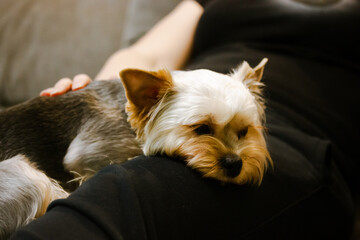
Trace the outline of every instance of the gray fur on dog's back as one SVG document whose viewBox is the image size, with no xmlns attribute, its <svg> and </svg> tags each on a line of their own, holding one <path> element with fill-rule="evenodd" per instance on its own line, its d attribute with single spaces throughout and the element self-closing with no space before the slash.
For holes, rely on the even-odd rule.
<svg viewBox="0 0 360 240">
<path fill-rule="evenodd" d="M 95 81 L 84 89 L 55 97 L 39 97 L 0 112 L 0 161 L 5 160 L 19 154 L 25 155 L 50 177 L 56 179 L 67 189 L 74 189 L 73 185 L 66 183 L 74 177 L 69 171 L 76 170 L 80 167 L 87 168 L 91 171 L 96 171 L 101 167 L 113 162 L 119 163 L 142 153 L 135 138 L 135 134 L 131 129 L 126 120 L 125 105 L 126 100 L 123 87 L 120 79 L 111 81 Z M 68 168 L 64 170 L 63 159 L 73 139 L 81 140 L 84 146 L 91 146 L 83 149 L 83 153 L 78 148 L 77 154 L 67 155 Z M 76 169 L 69 169 L 70 165 Z M 92 144 L 97 147 L 91 148 Z"/>
<path fill-rule="evenodd" d="M 135 138 L 135 134 L 127 122 L 125 107 L 126 100 L 121 80 L 112 81 L 95 81 L 84 89 L 55 97 L 38 97 L 0 112 L 0 187 L 1 191 L 0 204 L 0 239 L 5 239 L 17 229 L 43 213 L 50 201 L 67 196 L 66 192 L 60 187 L 54 179 L 58 181 L 65 190 L 70 191 L 74 190 L 78 185 L 77 181 L 68 182 L 74 179 L 74 173 L 81 181 L 90 177 L 102 167 L 114 163 L 122 163 L 133 157 L 141 154 L 142 152 Z"/>
</svg>

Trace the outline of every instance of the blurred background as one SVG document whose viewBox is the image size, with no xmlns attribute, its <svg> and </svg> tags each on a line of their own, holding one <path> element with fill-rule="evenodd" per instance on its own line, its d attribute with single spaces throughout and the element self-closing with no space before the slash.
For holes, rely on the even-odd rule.
<svg viewBox="0 0 360 240">
<path fill-rule="evenodd" d="M 126 47 L 137 39 L 175 6 L 181 0 L 50 0 L 0 0 L 0 107 L 3 108 L 39 95 L 40 91 L 48 87 L 53 86 L 56 81 L 63 77 L 72 77 L 79 73 L 86 73 L 93 78 L 111 54 L 120 48 Z"/>
</svg>

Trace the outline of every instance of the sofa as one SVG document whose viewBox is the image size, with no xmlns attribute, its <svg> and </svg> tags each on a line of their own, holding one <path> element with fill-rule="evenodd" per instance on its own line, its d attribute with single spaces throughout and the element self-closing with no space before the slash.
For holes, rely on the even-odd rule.
<svg viewBox="0 0 360 240">
<path fill-rule="evenodd" d="M 132 43 L 176 5 L 179 0 L 152 0 L 142 1 L 120 0 L 56 0 L 50 1 L 28 0 L 21 1 L 3 0 L 0 5 L 0 104 L 2 108 L 21 102 L 38 95 L 40 91 L 52 85 L 62 77 L 71 77 L 79 73 L 86 73 L 93 78 L 109 56 L 118 49 L 125 47 Z M 148 9 L 139 14 L 140 9 Z"/>
</svg>

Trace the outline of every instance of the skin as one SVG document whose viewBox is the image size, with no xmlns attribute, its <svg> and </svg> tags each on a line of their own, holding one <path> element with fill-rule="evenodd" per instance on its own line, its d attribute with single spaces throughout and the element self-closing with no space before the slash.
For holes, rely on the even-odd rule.
<svg viewBox="0 0 360 240">
<path fill-rule="evenodd" d="M 118 78 L 118 73 L 125 68 L 135 68 L 149 70 L 157 70 L 160 68 L 165 68 L 169 70 L 177 70 L 182 68 L 186 62 L 190 54 L 193 42 L 194 35 L 197 24 L 203 12 L 202 6 L 195 1 L 191 0 L 183 0 L 176 8 L 158 23 L 133 45 L 127 48 L 121 49 L 110 56 L 95 78 L 95 80 L 108 80 Z M 52 87 L 44 90 L 39 94 L 42 96 L 56 96 L 61 95 L 71 90 L 75 91 L 85 87 L 93 80 L 86 74 L 79 74 L 71 78 L 62 78 Z"/>
</svg>

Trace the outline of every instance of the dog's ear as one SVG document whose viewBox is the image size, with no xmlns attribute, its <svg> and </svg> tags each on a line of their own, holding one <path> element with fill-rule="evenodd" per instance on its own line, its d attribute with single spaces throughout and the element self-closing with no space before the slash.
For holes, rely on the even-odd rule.
<svg viewBox="0 0 360 240">
<path fill-rule="evenodd" d="M 233 72 L 230 76 L 234 79 L 238 81 L 242 81 L 248 88 L 251 92 L 255 98 L 259 115 L 261 120 L 264 120 L 264 112 L 265 106 L 264 101 L 262 97 L 262 90 L 263 84 L 261 81 L 263 75 L 264 69 L 265 66 L 268 60 L 269 59 L 265 58 L 254 68 L 251 68 L 247 62 L 245 60 L 240 66 L 238 69 Z"/>
<path fill-rule="evenodd" d="M 249 64 L 245 61 L 230 75 L 232 78 L 238 81 L 242 81 L 250 90 L 251 91 L 258 94 L 260 93 L 260 89 L 262 85 L 261 81 L 266 63 L 268 62 L 268 58 L 264 58 L 255 68 L 251 68 Z"/>
<path fill-rule="evenodd" d="M 170 72 L 166 70 L 160 70 L 155 72 L 147 71 L 136 69 L 126 69 L 120 72 L 120 76 L 124 86 L 126 92 L 126 96 L 130 104 L 134 105 L 138 110 L 142 111 L 146 111 L 150 109 L 158 100 L 162 98 L 165 93 L 173 86 L 172 78 Z"/>
</svg>

